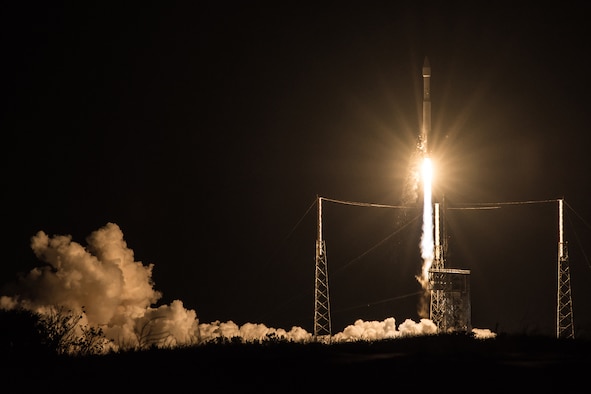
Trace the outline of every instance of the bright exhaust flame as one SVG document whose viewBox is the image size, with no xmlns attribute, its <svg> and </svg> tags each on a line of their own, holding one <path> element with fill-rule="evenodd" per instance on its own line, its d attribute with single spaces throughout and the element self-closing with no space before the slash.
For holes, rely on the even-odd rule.
<svg viewBox="0 0 591 394">
<path fill-rule="evenodd" d="M 423 208 L 423 220 L 421 241 L 420 244 L 421 256 L 423 260 L 422 273 L 421 277 L 417 278 L 424 290 L 428 290 L 428 273 L 434 259 L 434 233 L 432 195 L 432 191 L 433 169 L 431 159 L 427 157 L 425 157 L 422 164 L 421 173 L 423 184 L 424 203 Z"/>
</svg>

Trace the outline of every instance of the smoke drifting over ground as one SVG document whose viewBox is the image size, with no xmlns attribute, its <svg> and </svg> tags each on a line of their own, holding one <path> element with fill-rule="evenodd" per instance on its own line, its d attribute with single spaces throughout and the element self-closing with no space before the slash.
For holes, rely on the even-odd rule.
<svg viewBox="0 0 591 394">
<path fill-rule="evenodd" d="M 31 247 L 36 257 L 45 264 L 35 268 L 7 286 L 0 297 L 0 308 L 8 310 L 18 307 L 41 313 L 45 313 L 58 306 L 77 312 L 84 310 L 85 315 L 81 323 L 102 329 L 106 337 L 112 340 L 115 347 L 165 346 L 170 347 L 195 344 L 221 337 L 230 338 L 239 337 L 246 341 L 262 340 L 271 337 L 297 341 L 309 341 L 313 335 L 302 328 L 295 326 L 288 330 L 267 327 L 263 324 L 247 323 L 240 326 L 231 321 L 199 323 L 196 311 L 184 307 L 182 300 L 175 300 L 168 305 L 156 306 L 163 294 L 155 289 L 152 277 L 153 264 L 147 265 L 135 260 L 133 250 L 128 247 L 120 227 L 113 223 L 108 223 L 87 237 L 86 247 L 74 241 L 70 235 L 49 236 L 41 230 L 31 238 Z M 345 341 L 360 339 L 372 340 L 406 335 L 435 334 L 437 329 L 429 319 L 423 319 L 418 323 L 408 319 L 397 327 L 394 318 L 388 318 L 381 322 L 364 322 L 359 320 L 334 336 L 334 340 Z"/>
</svg>

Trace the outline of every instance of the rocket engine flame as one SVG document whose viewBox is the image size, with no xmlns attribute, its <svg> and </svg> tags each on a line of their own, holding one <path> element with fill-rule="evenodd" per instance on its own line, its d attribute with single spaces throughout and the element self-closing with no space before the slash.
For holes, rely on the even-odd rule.
<svg viewBox="0 0 591 394">
<path fill-rule="evenodd" d="M 428 157 L 424 157 L 422 165 L 422 176 L 424 193 L 422 235 L 420 245 L 421 255 L 423 262 L 421 276 L 417 278 L 424 290 L 428 290 L 428 273 L 434 259 L 434 242 L 433 233 L 434 229 L 433 220 L 432 191 L 433 169 L 431 159 Z"/>
</svg>

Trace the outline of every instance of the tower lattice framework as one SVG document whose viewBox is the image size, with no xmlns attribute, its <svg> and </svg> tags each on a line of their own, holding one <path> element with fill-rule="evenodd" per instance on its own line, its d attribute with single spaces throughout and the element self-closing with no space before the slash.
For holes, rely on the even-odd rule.
<svg viewBox="0 0 591 394">
<path fill-rule="evenodd" d="M 318 238 L 316 242 L 315 275 L 315 297 L 314 320 L 314 340 L 319 341 L 330 341 L 331 335 L 330 300 L 329 295 L 328 274 L 326 254 L 326 247 L 325 242 L 322 238 L 322 198 L 317 197 L 318 213 Z"/>
<path fill-rule="evenodd" d="M 570 267 L 568 255 L 567 244 L 564 240 L 563 217 L 563 200 L 559 199 L 559 233 L 558 256 L 558 275 L 557 298 L 557 338 L 574 338 L 574 332 L 573 311 L 570 277 Z"/>
</svg>

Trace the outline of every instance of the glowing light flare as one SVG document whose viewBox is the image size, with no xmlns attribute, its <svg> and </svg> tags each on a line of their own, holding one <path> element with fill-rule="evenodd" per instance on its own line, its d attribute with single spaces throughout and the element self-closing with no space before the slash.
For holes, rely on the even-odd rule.
<svg viewBox="0 0 591 394">
<path fill-rule="evenodd" d="M 425 192 L 429 191 L 430 194 L 434 176 L 434 170 L 432 160 L 428 157 L 424 157 L 421 168 L 421 176 L 423 181 L 423 185 L 425 186 Z M 430 186 L 427 188 L 426 186 Z"/>
<path fill-rule="evenodd" d="M 428 289 L 428 273 L 434 259 L 434 229 L 433 216 L 432 193 L 433 171 L 433 166 L 430 157 L 424 157 L 422 165 L 421 172 L 423 184 L 423 193 L 424 197 L 423 210 L 423 220 L 421 240 L 420 244 L 421 256 L 423 260 L 422 275 L 418 279 L 424 289 Z"/>
</svg>

